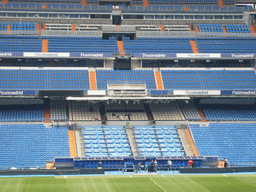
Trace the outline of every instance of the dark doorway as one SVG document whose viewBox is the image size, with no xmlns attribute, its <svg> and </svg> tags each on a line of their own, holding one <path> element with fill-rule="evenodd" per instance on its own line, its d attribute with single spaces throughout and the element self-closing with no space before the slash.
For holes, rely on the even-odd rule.
<svg viewBox="0 0 256 192">
<path fill-rule="evenodd" d="M 131 59 L 129 58 L 116 58 L 116 60 L 114 62 L 114 70 L 131 70 Z"/>
<path fill-rule="evenodd" d="M 121 25 L 121 15 L 113 15 L 112 18 L 112 24 L 115 25 Z"/>
</svg>

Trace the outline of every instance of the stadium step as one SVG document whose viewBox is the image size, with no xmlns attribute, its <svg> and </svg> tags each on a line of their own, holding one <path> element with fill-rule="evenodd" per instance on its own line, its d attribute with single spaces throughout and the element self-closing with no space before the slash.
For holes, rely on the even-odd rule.
<svg viewBox="0 0 256 192">
<path fill-rule="evenodd" d="M 250 27 L 251 33 L 256 33 L 255 27 L 252 25 L 248 26 Z"/>
<path fill-rule="evenodd" d="M 196 110 L 198 111 L 200 118 L 201 116 L 201 121 L 203 122 L 207 122 L 206 118 L 202 110 L 198 109 Z"/>
<path fill-rule="evenodd" d="M 45 123 L 50 123 L 51 116 L 49 107 L 45 106 L 44 109 L 44 115 Z"/>
<path fill-rule="evenodd" d="M 76 29 L 76 25 L 74 24 L 71 25 L 72 31 L 75 31 Z"/>
<path fill-rule="evenodd" d="M 227 33 L 227 31 L 225 27 L 221 28 L 223 29 L 223 33 Z"/>
<path fill-rule="evenodd" d="M 10 35 L 11 27 L 11 25 L 7 25 L 7 35 Z"/>
<path fill-rule="evenodd" d="M 221 28 L 223 29 L 224 37 L 227 37 L 227 31 L 225 27 Z"/>
<path fill-rule="evenodd" d="M 69 130 L 68 132 L 69 140 L 70 155 L 70 157 L 77 157 L 77 151 L 76 147 L 75 134 L 73 130 Z"/>
<path fill-rule="evenodd" d="M 224 5 L 223 0 L 218 0 L 218 3 L 220 7 L 224 7 Z"/>
<path fill-rule="evenodd" d="M 88 5 L 87 4 L 86 0 L 81 0 L 81 4 L 84 6 Z"/>
<path fill-rule="evenodd" d="M 47 39 L 43 39 L 42 42 L 42 52 L 47 53 L 48 51 L 48 40 Z"/>
<path fill-rule="evenodd" d="M 193 53 L 199 53 L 196 42 L 192 40 L 191 42 L 190 40 L 190 44 L 192 48 Z"/>
<path fill-rule="evenodd" d="M 8 0 L 2 0 L 2 4 L 8 4 Z"/>
<path fill-rule="evenodd" d="M 185 132 L 188 140 L 193 152 L 193 156 L 199 156 L 198 150 L 197 149 L 193 140 L 190 132 L 189 129 L 186 129 Z"/>
<path fill-rule="evenodd" d="M 148 0 L 143 0 L 143 6 L 145 7 L 149 7 L 149 3 Z"/>
<path fill-rule="evenodd" d="M 54 163 L 52 162 L 47 162 L 45 168 L 46 169 L 54 169 Z"/>
<path fill-rule="evenodd" d="M 163 88 L 163 84 L 162 80 L 161 73 L 160 71 L 154 71 L 155 81 L 157 90 L 161 90 L 165 89 Z"/>
<path fill-rule="evenodd" d="M 196 32 L 200 32 L 198 26 L 199 25 L 195 25 Z"/>
<path fill-rule="evenodd" d="M 80 157 L 85 157 L 85 152 L 83 139 L 82 132 L 81 130 L 76 130 L 74 131 L 75 133 L 76 142 L 77 150 L 77 156 Z"/>
<path fill-rule="evenodd" d="M 97 89 L 96 76 L 95 71 L 89 71 L 89 78 L 90 86 L 90 90 L 96 90 Z"/>
<path fill-rule="evenodd" d="M 132 151 L 134 157 L 138 157 L 139 155 L 138 151 L 137 144 L 135 137 L 133 128 L 131 128 L 125 127 L 126 132 L 128 139 L 129 142 L 131 147 Z"/>
<path fill-rule="evenodd" d="M 44 24 L 44 27 L 43 25 L 42 30 L 46 30 L 46 24 Z"/>
<path fill-rule="evenodd" d="M 40 24 L 38 22 L 36 25 L 36 31 L 40 31 Z"/>
<path fill-rule="evenodd" d="M 47 9 L 48 8 L 47 5 L 41 5 L 41 9 Z"/>
<path fill-rule="evenodd" d="M 117 41 L 119 53 L 120 56 L 125 55 L 124 46 L 123 41 Z"/>
<path fill-rule="evenodd" d="M 185 129 L 177 129 L 179 135 L 183 146 L 184 148 L 184 150 L 186 154 L 186 156 L 191 156 L 195 155 L 193 153 L 192 147 L 191 147 L 188 139 L 185 132 Z"/>
<path fill-rule="evenodd" d="M 165 29 L 164 25 L 160 25 L 161 31 L 165 31 Z"/>
</svg>

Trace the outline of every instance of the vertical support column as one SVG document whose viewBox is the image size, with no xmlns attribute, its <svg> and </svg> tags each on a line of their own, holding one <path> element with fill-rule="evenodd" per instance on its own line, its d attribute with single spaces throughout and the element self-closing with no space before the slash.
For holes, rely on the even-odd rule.
<svg viewBox="0 0 256 192">
<path fill-rule="evenodd" d="M 48 51 L 48 39 L 43 39 L 42 42 L 42 52 L 47 53 Z"/>
</svg>

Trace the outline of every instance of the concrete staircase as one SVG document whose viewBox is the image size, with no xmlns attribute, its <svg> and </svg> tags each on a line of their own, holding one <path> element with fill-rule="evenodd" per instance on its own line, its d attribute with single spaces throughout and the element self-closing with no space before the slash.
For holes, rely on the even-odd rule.
<svg viewBox="0 0 256 192">
<path fill-rule="evenodd" d="M 127 135 L 131 148 L 132 152 L 134 157 L 138 157 L 139 155 L 138 151 L 137 144 L 135 137 L 133 128 L 129 126 L 126 126 L 125 128 Z"/>
<path fill-rule="evenodd" d="M 183 145 L 185 153 L 186 153 L 186 156 L 193 156 L 194 154 L 193 150 L 188 139 L 185 131 L 187 129 L 183 126 L 176 126 L 177 128 L 178 133 L 180 137 L 180 139 Z"/>
<path fill-rule="evenodd" d="M 76 145 L 77 147 L 77 156 L 80 157 L 85 157 L 84 143 L 83 140 L 82 131 L 80 130 L 75 130 Z"/>
</svg>

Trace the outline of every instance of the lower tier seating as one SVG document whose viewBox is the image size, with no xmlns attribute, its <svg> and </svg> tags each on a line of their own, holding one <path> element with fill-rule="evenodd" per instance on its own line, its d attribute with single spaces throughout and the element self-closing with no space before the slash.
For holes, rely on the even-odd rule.
<svg viewBox="0 0 256 192">
<path fill-rule="evenodd" d="M 246 163 L 256 163 L 256 152 L 255 148 L 256 142 L 256 123 L 212 123 L 207 126 L 201 126 L 197 124 L 191 124 L 190 127 L 198 150 L 200 155 L 207 156 L 212 156 L 214 155 L 219 156 L 220 159 L 226 158 L 230 163 L 235 163 L 239 164 Z"/>
<path fill-rule="evenodd" d="M 82 129 L 83 140 L 84 144 L 86 157 L 116 157 L 133 156 L 131 150 L 130 145 L 128 141 L 127 135 L 124 127 L 120 126 L 113 127 L 109 126 L 102 127 L 100 126 L 92 126 L 94 127 L 83 126 Z"/>
<path fill-rule="evenodd" d="M 4 169 L 14 167 L 19 168 L 32 167 L 34 168 L 39 167 L 44 168 L 47 161 L 52 161 L 56 157 L 70 157 L 69 146 L 68 131 L 65 126 L 50 128 L 45 127 L 43 124 L 2 124 L 0 127 L 0 137 L 1 135 L 0 144 L 0 169 Z"/>
<path fill-rule="evenodd" d="M 155 126 L 157 127 L 149 126 L 135 126 L 134 129 L 135 136 L 137 144 L 139 155 L 140 156 L 184 156 L 185 154 L 183 147 L 176 129 L 174 126 Z"/>
</svg>

